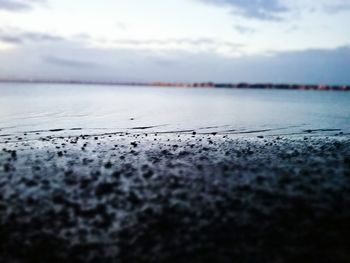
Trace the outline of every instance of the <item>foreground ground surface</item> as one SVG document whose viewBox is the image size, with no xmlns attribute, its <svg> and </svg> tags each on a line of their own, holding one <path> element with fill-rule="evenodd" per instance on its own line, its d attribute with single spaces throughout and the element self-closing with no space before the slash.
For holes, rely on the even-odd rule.
<svg viewBox="0 0 350 263">
<path fill-rule="evenodd" d="M 236 137 L 232 135 L 200 134 L 112 134 L 70 137 L 45 136 L 33 138 L 26 135 L 0 138 L 0 257 L 2 262 L 92 262 L 350 262 L 350 135 L 323 137 L 305 136 Z"/>
</svg>

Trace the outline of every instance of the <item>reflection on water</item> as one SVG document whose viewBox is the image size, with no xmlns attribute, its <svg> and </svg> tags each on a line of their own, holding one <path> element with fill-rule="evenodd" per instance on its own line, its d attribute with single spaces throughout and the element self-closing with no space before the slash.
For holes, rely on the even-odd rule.
<svg viewBox="0 0 350 263">
<path fill-rule="evenodd" d="M 34 84 L 0 84 L 0 134 L 8 134 L 44 130 L 79 130 L 92 131 L 97 130 L 155 132 L 187 131 L 210 132 L 251 133 L 261 132 L 268 133 L 291 133 L 311 130 L 324 131 L 341 131 L 345 133 L 350 132 L 350 93 L 346 92 L 300 91 L 276 90 L 248 90 L 169 88 L 74 85 Z"/>
</svg>

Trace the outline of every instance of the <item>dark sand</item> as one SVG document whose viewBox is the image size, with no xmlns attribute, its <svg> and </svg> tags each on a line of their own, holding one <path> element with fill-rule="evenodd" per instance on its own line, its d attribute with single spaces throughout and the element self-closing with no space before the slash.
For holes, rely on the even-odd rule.
<svg viewBox="0 0 350 263">
<path fill-rule="evenodd" d="M 164 134 L 135 135 L 117 134 L 95 136 L 34 138 L 26 135 L 2 137 L 0 157 L 0 262 L 198 262 L 350 262 L 350 135 L 317 137 L 311 134 L 303 136 L 235 137 L 234 135 Z"/>
</svg>

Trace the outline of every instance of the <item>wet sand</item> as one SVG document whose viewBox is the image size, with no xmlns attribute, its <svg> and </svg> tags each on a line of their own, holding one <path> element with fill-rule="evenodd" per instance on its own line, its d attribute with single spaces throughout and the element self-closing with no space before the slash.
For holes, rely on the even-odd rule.
<svg viewBox="0 0 350 263">
<path fill-rule="evenodd" d="M 254 135 L 248 137 L 218 134 L 175 133 L 171 134 L 130 134 L 120 133 L 100 135 L 60 136 L 54 134 L 43 136 L 5 136 L 0 139 L 0 262 L 250 262 L 350 262 L 350 135 L 316 136 L 309 131 L 305 135 L 272 136 Z"/>
</svg>

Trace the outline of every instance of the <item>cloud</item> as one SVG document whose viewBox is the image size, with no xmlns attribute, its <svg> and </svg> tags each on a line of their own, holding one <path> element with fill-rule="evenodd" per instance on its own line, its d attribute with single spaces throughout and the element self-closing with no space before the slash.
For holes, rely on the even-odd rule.
<svg viewBox="0 0 350 263">
<path fill-rule="evenodd" d="M 227 41 L 213 38 L 170 38 L 166 39 L 116 39 L 107 41 L 103 41 L 90 39 L 91 42 L 95 44 L 96 47 L 119 48 L 142 50 L 158 51 L 160 53 L 172 51 L 183 51 L 195 53 L 210 52 L 220 54 L 226 56 L 237 56 L 242 52 L 243 44 L 231 41 Z"/>
<path fill-rule="evenodd" d="M 241 25 L 234 25 L 233 28 L 241 34 L 252 34 L 256 32 L 256 30 L 250 27 L 245 26 Z"/>
<path fill-rule="evenodd" d="M 11 28 L 7 28 L 3 29 L 0 29 L 0 41 L 3 42 L 11 44 L 22 44 L 32 42 L 36 43 L 43 42 L 52 42 L 63 41 L 64 39 L 62 36 L 46 33 L 33 32 L 25 31 L 20 30 Z"/>
<path fill-rule="evenodd" d="M 311 13 L 316 11 L 320 11 L 326 15 L 350 10 L 350 4 L 349 0 L 321 0 L 315 1 L 295 0 L 291 1 L 283 0 L 194 0 L 204 3 L 216 6 L 229 8 L 235 16 L 237 14 L 247 18 L 259 20 L 272 21 L 281 20 L 285 20 L 285 18 L 290 18 L 291 14 L 297 15 L 301 13 Z"/>
<path fill-rule="evenodd" d="M 270 52 L 270 56 L 258 55 L 248 55 L 230 56 L 231 53 L 241 49 L 242 44 L 210 38 L 179 38 L 157 39 L 124 39 L 100 40 L 88 35 L 80 35 L 68 37 L 47 33 L 37 32 L 27 32 L 22 30 L 10 28 L 0 29 L 0 41 L 15 44 L 16 48 L 10 51 L 2 50 L 0 54 L 0 77 L 33 78 L 114 81 L 152 81 L 156 80 L 173 81 L 261 82 L 314 83 L 337 84 L 350 84 L 350 46 L 332 49 L 311 49 L 298 51 Z M 108 44 L 102 47 L 95 43 Z"/>
<path fill-rule="evenodd" d="M 281 4 L 280 0 L 197 0 L 205 3 L 220 6 L 226 6 L 232 8 L 233 13 L 237 13 L 249 18 L 252 18 L 262 20 L 279 20 L 284 12 L 288 11 L 287 6 Z"/>
<path fill-rule="evenodd" d="M 268 82 L 318 84 L 318 83 L 347 85 L 350 84 L 350 77 L 348 73 L 350 70 L 350 45 L 332 49 L 310 49 L 295 51 L 291 51 L 277 52 L 271 56 L 249 57 L 242 61 L 241 67 L 242 71 L 246 71 L 246 75 L 242 75 L 248 81 L 250 77 L 256 79 L 257 81 Z"/>
<path fill-rule="evenodd" d="M 347 0 L 342 0 L 338 1 L 334 0 L 334 2 L 332 3 L 326 4 L 323 6 L 325 11 L 327 12 L 336 13 L 348 10 L 350 9 L 350 2 Z"/>
<path fill-rule="evenodd" d="M 233 42 L 227 41 L 223 41 L 212 38 L 174 38 L 170 39 L 146 39 L 142 40 L 132 39 L 119 39 L 114 41 L 114 43 L 119 44 L 124 44 L 130 46 L 138 46 L 157 45 L 161 46 L 180 45 L 188 45 L 197 47 L 202 45 L 209 46 L 224 46 L 237 47 L 241 46 L 241 44 Z"/>
<path fill-rule="evenodd" d="M 244 46 L 240 43 L 212 38 L 185 38 L 145 39 L 119 39 L 115 38 L 105 39 L 97 38 L 93 36 L 85 34 L 80 34 L 68 37 L 64 37 L 60 35 L 43 32 L 26 31 L 16 28 L 8 28 L 0 28 L 0 44 L 1 42 L 18 46 L 20 45 L 37 44 L 57 44 L 58 42 L 75 43 L 79 43 L 85 46 L 89 46 L 102 49 L 128 49 L 157 52 L 161 53 L 177 51 L 183 51 L 196 53 L 209 52 L 220 54 L 224 56 L 236 56 L 242 53 L 242 49 Z"/>
<path fill-rule="evenodd" d="M 45 1 L 43 0 L 0 0 L 0 10 L 10 11 L 12 12 L 19 11 L 23 11 L 31 9 L 34 5 L 43 3 Z"/>
<path fill-rule="evenodd" d="M 88 47 L 82 43 L 66 41 L 48 45 L 23 45 L 10 52 L 0 52 L 0 78 L 10 77 L 15 78 L 30 78 L 103 81 L 153 81 L 157 80 L 172 81 L 201 81 L 234 82 L 300 83 L 311 84 L 319 83 L 330 84 L 350 84 L 350 46 L 333 49 L 314 49 L 273 53 L 269 56 L 259 55 L 249 55 L 237 57 L 225 57 L 213 52 L 202 52 L 196 53 L 179 50 L 175 50 L 162 53 L 150 50 L 119 48 L 104 48 Z"/>
<path fill-rule="evenodd" d="M 52 65 L 62 67 L 81 68 L 86 68 L 97 67 L 100 65 L 97 63 L 79 60 L 63 58 L 58 57 L 54 56 L 45 56 L 41 58 L 44 62 Z"/>
<path fill-rule="evenodd" d="M 289 11 L 293 12 L 293 11 L 297 14 L 302 14 L 302 13 L 306 14 L 317 13 L 315 12 L 321 13 L 326 16 L 334 15 L 334 14 L 342 12 L 346 12 L 350 10 L 350 4 L 349 0 L 321 0 L 315 1 L 297 0 L 293 0 L 288 3 L 288 7 Z"/>
<path fill-rule="evenodd" d="M 8 35 L 0 35 L 0 41 L 5 43 L 14 44 L 20 44 L 22 43 L 22 39 L 20 37 Z"/>
</svg>

